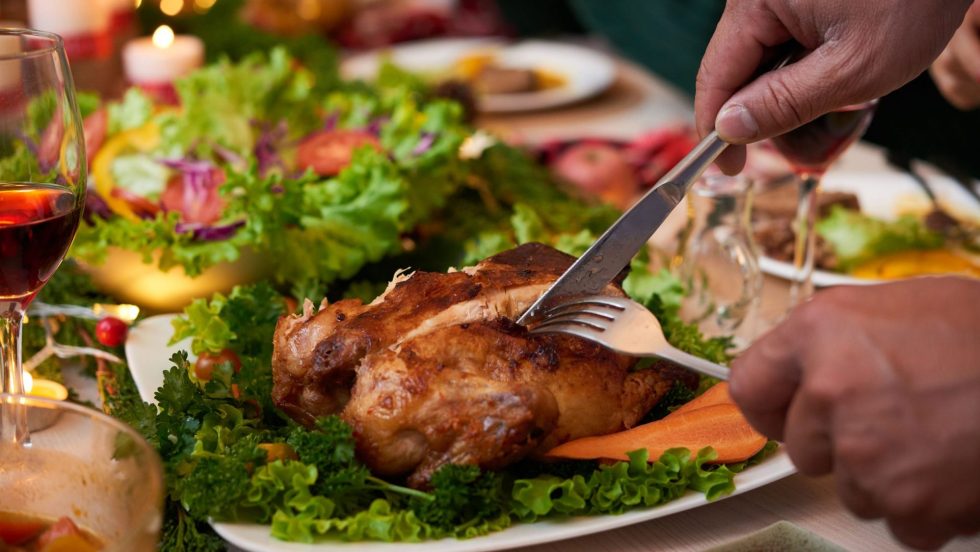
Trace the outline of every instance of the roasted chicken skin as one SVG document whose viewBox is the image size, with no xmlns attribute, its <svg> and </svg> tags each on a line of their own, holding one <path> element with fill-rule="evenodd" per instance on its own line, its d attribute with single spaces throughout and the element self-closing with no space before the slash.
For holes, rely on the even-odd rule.
<svg viewBox="0 0 980 552">
<path fill-rule="evenodd" d="M 460 272 L 399 275 L 386 292 L 368 306 L 349 299 L 321 307 L 314 315 L 311 303 L 302 315 L 281 318 L 275 334 L 273 399 L 291 416 L 306 425 L 323 415 L 338 414 L 353 427 L 360 457 L 376 474 L 407 477 L 410 485 L 424 488 L 433 472 L 445 463 L 473 464 L 493 470 L 577 437 L 609 433 L 633 426 L 673 384 L 672 370 L 661 367 L 632 371 L 635 361 L 582 339 L 561 335 L 532 336 L 513 322 L 575 259 L 541 244 L 528 244 L 495 256 Z M 623 295 L 618 283 L 607 287 L 608 294 Z"/>
</svg>

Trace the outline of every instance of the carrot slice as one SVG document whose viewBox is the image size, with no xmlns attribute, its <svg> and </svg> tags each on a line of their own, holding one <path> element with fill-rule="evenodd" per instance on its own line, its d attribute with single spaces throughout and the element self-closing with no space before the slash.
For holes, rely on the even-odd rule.
<svg viewBox="0 0 980 552">
<path fill-rule="evenodd" d="M 710 446 L 719 454 L 713 463 L 729 463 L 745 461 L 750 458 L 765 446 L 767 438 L 754 430 L 734 404 L 716 404 L 684 412 L 676 412 L 663 419 L 614 434 L 579 439 L 562 444 L 549 451 L 545 456 L 570 459 L 599 459 L 628 460 L 626 453 L 643 448 L 648 449 L 650 461 L 656 461 L 668 449 L 681 447 L 689 449 L 693 455 L 703 448 Z"/>
<path fill-rule="evenodd" d="M 735 404 L 730 395 L 727 382 L 720 382 L 711 387 L 699 396 L 684 404 L 672 412 L 670 416 L 709 406 L 720 404 Z"/>
</svg>

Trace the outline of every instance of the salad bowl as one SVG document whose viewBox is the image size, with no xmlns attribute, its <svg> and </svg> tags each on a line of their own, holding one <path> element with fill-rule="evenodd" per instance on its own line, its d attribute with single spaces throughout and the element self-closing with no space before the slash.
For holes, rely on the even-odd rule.
<svg viewBox="0 0 980 552">
<path fill-rule="evenodd" d="M 141 254 L 111 246 L 108 251 L 104 263 L 98 264 L 79 262 L 79 266 L 90 275 L 98 288 L 122 302 L 136 305 L 149 312 L 178 312 L 196 298 L 209 296 L 215 293 L 226 293 L 236 286 L 262 280 L 270 275 L 270 264 L 263 262 L 262 256 L 248 248 L 243 248 L 237 261 L 219 263 L 206 269 L 196 277 L 189 277 L 181 266 L 176 266 L 164 271 L 159 266 L 160 252 L 155 253 L 151 262 L 145 262 Z"/>
</svg>

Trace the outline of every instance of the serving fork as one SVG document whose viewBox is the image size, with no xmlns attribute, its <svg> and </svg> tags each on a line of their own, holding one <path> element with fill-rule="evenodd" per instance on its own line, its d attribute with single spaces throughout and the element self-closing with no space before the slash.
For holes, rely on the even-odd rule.
<svg viewBox="0 0 980 552">
<path fill-rule="evenodd" d="M 594 342 L 617 352 L 632 356 L 652 356 L 664 359 L 706 375 L 725 380 L 729 378 L 729 368 L 703 359 L 675 348 L 665 338 L 661 325 L 655 316 L 643 306 L 628 298 L 595 295 L 577 298 L 554 306 L 541 313 L 540 320 L 529 332 L 533 334 L 562 333 L 577 336 Z"/>
</svg>

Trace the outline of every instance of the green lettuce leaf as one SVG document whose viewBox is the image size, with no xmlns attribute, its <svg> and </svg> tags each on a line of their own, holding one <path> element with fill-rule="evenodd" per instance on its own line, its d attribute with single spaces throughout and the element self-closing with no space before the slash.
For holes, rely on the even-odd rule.
<svg viewBox="0 0 980 552">
<path fill-rule="evenodd" d="M 108 134 L 113 135 L 123 131 L 141 127 L 149 121 L 153 113 L 154 107 L 152 100 L 138 88 L 134 87 L 127 90 L 120 102 L 113 102 L 108 105 Z"/>
<path fill-rule="evenodd" d="M 944 242 L 942 235 L 928 230 L 918 216 L 906 215 L 892 221 L 883 221 L 836 205 L 827 217 L 819 221 L 816 226 L 817 232 L 833 249 L 842 269 L 846 271 L 876 257 L 905 250 L 923 250 L 941 248 Z"/>
<path fill-rule="evenodd" d="M 647 451 L 642 449 L 629 453 L 629 461 L 599 467 L 590 476 L 576 475 L 566 479 L 547 474 L 530 479 L 518 479 L 513 483 L 511 512 L 521 520 L 530 522 L 551 515 L 617 514 L 638 506 L 655 506 L 677 498 L 689 489 L 703 492 L 710 501 L 734 491 L 734 473 L 723 466 L 707 468 L 705 464 L 718 456 L 710 447 L 700 451 L 693 459 L 688 449 L 673 449 L 666 451 L 656 462 L 648 462 Z"/>
<path fill-rule="evenodd" d="M 204 159 L 212 156 L 214 146 L 218 145 L 244 156 L 249 155 L 255 142 L 256 131 L 252 121 L 287 122 L 292 135 L 301 137 L 320 124 L 315 103 L 310 100 L 315 80 L 308 71 L 295 66 L 292 58 L 284 48 L 275 48 L 267 56 L 258 52 L 236 63 L 224 60 L 206 67 L 178 80 L 175 84 L 182 106 L 181 111 L 166 111 L 155 117 L 161 131 L 161 151 L 174 156 L 182 156 L 190 151 Z"/>
</svg>

